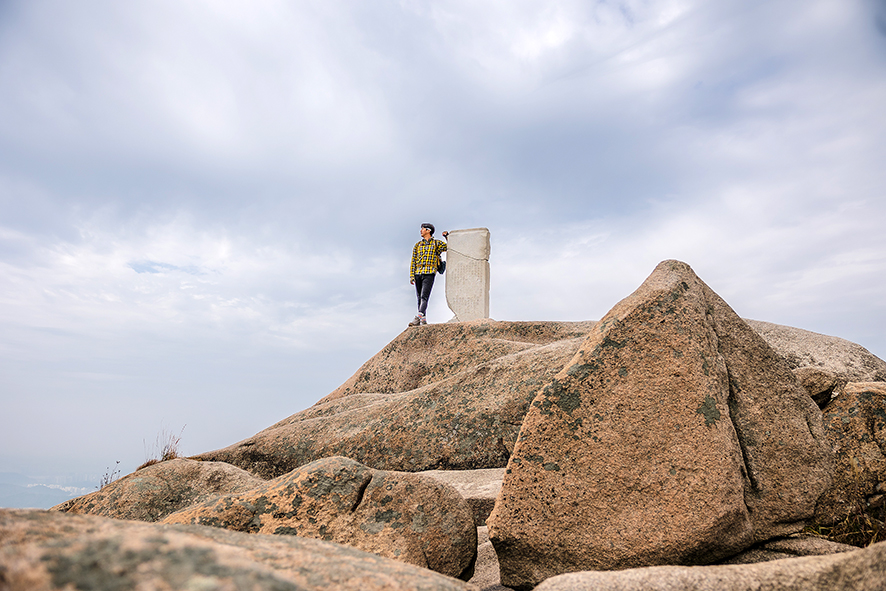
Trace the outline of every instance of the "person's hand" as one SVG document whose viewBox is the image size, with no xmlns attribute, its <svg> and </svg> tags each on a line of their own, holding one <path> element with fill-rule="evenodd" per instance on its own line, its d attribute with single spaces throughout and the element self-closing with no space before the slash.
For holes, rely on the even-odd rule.
<svg viewBox="0 0 886 591">
<path fill-rule="evenodd" d="M 414 280 L 410 280 L 410 284 L 413 285 L 414 285 L 415 281 L 414 283 Z"/>
<path fill-rule="evenodd" d="M 449 234 L 449 232 L 448 231 L 445 231 L 441 233 L 444 238 L 447 238 Z"/>
</svg>

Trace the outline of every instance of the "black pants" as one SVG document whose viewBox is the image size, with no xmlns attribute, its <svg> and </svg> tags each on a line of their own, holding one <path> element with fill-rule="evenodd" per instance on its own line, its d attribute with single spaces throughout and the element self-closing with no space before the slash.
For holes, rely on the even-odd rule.
<svg viewBox="0 0 886 591">
<path fill-rule="evenodd" d="M 416 274 L 414 277 L 414 281 L 418 303 L 418 310 L 422 315 L 426 314 L 428 302 L 435 278 L 435 274 Z"/>
</svg>

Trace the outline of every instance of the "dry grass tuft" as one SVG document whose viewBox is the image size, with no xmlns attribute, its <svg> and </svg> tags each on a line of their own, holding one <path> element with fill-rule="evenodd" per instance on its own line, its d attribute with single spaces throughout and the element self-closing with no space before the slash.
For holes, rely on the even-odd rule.
<svg viewBox="0 0 886 591">
<path fill-rule="evenodd" d="M 866 547 L 874 543 L 886 541 L 886 506 L 883 502 L 882 495 L 877 495 L 880 499 L 875 503 L 873 498 L 869 499 L 866 494 L 867 490 L 865 484 L 866 480 L 863 473 L 854 458 L 850 458 L 850 463 L 852 470 L 852 477 L 846 492 L 848 497 L 853 500 L 846 517 L 832 516 L 829 524 L 818 524 L 806 527 L 804 532 L 824 538 L 832 541 L 859 547 Z"/>
<path fill-rule="evenodd" d="M 145 451 L 146 461 L 135 470 L 137 471 L 151 465 L 181 457 L 179 451 L 179 447 L 185 425 L 177 435 L 170 431 L 164 429 L 158 434 L 150 456 L 145 443 Z"/>
<path fill-rule="evenodd" d="M 119 465 L 121 461 L 117 460 L 113 471 L 109 466 L 105 473 L 101 478 L 100 483 L 96 488 L 99 490 L 103 489 L 106 486 L 118 479 L 120 475 Z"/>
</svg>

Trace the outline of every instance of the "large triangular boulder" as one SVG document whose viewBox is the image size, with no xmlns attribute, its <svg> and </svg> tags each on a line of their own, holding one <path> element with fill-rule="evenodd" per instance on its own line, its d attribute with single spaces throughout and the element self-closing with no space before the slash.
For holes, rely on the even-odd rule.
<svg viewBox="0 0 886 591">
<path fill-rule="evenodd" d="M 636 292 L 618 304 L 598 323 L 569 364 L 535 398 L 525 418 L 494 509 L 487 523 L 501 565 L 502 585 L 526 589 L 556 574 L 584 570 L 606 570 L 660 564 L 706 564 L 736 553 L 759 541 L 801 530 L 827 486 L 831 454 L 823 433 L 820 411 L 778 354 L 683 262 L 663 261 Z"/>
</svg>

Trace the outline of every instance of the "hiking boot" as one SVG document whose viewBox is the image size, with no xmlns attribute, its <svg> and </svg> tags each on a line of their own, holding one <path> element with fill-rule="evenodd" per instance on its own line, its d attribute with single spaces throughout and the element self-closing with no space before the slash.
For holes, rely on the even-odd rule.
<svg viewBox="0 0 886 591">
<path fill-rule="evenodd" d="M 427 321 L 425 315 L 419 313 L 420 325 L 426 325 L 427 323 Z"/>
<path fill-rule="evenodd" d="M 413 320 L 408 323 L 408 326 L 418 326 L 422 323 L 422 319 L 418 314 Z"/>
</svg>

